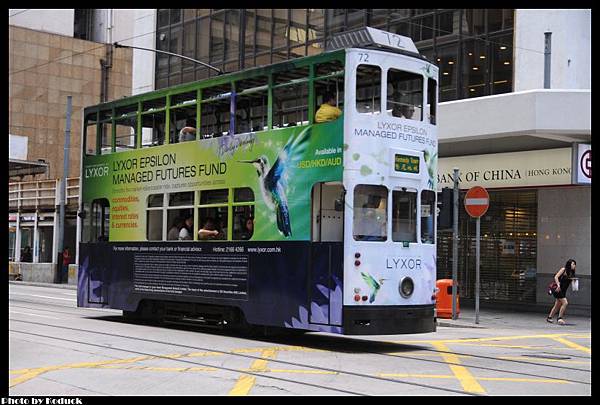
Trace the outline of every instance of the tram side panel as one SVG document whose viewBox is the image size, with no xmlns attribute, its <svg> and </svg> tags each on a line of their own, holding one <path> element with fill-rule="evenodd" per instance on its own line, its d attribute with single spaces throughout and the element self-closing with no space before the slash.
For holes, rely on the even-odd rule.
<svg viewBox="0 0 600 405">
<path fill-rule="evenodd" d="M 342 299 L 342 243 L 321 243 L 312 245 L 308 242 L 259 243 L 247 242 L 233 244 L 213 243 L 171 243 L 168 248 L 186 250 L 194 248 L 202 252 L 186 253 L 166 253 L 160 251 L 166 247 L 159 243 L 120 243 L 82 244 L 78 299 L 78 306 L 116 309 L 134 312 L 142 300 L 185 302 L 236 307 L 243 311 L 247 322 L 252 324 L 341 333 Z"/>
</svg>

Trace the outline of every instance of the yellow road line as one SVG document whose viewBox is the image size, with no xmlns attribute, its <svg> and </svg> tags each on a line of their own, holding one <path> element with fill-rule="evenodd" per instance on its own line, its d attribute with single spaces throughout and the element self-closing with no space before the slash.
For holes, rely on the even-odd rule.
<svg viewBox="0 0 600 405">
<path fill-rule="evenodd" d="M 442 357 L 446 363 L 454 363 L 452 364 L 448 364 L 455 377 L 457 378 L 465 391 L 475 393 L 485 393 L 484 389 L 473 376 L 466 367 L 458 365 L 456 364 L 460 364 L 460 359 L 455 354 L 451 353 L 448 347 L 444 343 L 438 342 L 431 343 L 438 351 L 442 352 Z"/>
<path fill-rule="evenodd" d="M 127 359 L 121 359 L 98 362 L 88 362 L 55 366 L 43 367 L 30 369 L 26 369 L 25 373 L 19 377 L 9 380 L 9 388 L 32 379 L 47 372 L 75 368 L 93 368 L 110 364 L 118 364 L 138 362 L 144 360 L 154 357 L 155 356 L 146 356 L 142 357 L 139 357 Z M 15 370 L 11 373 L 18 373 L 24 370 Z"/>
<path fill-rule="evenodd" d="M 256 377 L 252 375 L 242 375 L 238 380 L 233 388 L 229 393 L 230 396 L 242 396 L 247 395 L 254 385 L 256 381 Z M 263 372 L 267 371 L 267 366 L 269 359 L 275 358 L 277 351 L 275 348 L 268 348 L 263 350 L 261 355 L 262 359 L 258 359 L 254 361 L 250 368 L 250 371 L 255 372 Z"/>
<path fill-rule="evenodd" d="M 552 339 L 565 345 L 570 347 L 584 352 L 588 354 L 591 354 L 591 349 L 577 344 L 566 339 L 559 337 L 554 337 Z"/>
</svg>

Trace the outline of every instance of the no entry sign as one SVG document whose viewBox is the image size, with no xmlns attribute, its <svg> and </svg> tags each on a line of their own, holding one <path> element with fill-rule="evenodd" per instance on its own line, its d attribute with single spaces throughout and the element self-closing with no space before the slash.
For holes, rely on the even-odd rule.
<svg viewBox="0 0 600 405">
<path fill-rule="evenodd" d="M 479 186 L 475 186 L 468 190 L 465 197 L 464 202 L 465 209 L 470 216 L 474 218 L 478 218 L 484 215 L 487 211 L 489 207 L 489 195 L 486 189 Z"/>
</svg>

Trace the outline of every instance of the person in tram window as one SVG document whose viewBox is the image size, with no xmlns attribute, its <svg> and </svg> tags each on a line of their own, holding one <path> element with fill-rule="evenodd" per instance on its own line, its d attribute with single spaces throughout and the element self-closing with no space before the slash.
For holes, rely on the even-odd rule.
<svg viewBox="0 0 600 405">
<path fill-rule="evenodd" d="M 168 230 L 167 240 L 178 240 L 180 231 L 184 225 L 184 219 L 180 217 L 177 217 L 174 221 L 172 227 Z"/>
<path fill-rule="evenodd" d="M 553 323 L 553 316 L 558 312 L 557 324 L 565 325 L 563 318 L 568 302 L 566 298 L 566 292 L 571 283 L 574 278 L 576 266 L 576 261 L 573 259 L 568 259 L 564 267 L 559 270 L 554 276 L 554 280 L 557 285 L 557 287 L 552 294 L 555 298 L 555 302 L 547 318 L 547 322 Z"/>
<path fill-rule="evenodd" d="M 196 126 L 195 120 L 186 120 L 186 123 L 184 127 L 180 130 L 179 135 L 179 142 L 183 142 L 195 140 L 196 138 L 196 130 L 195 126 Z"/>
<path fill-rule="evenodd" d="M 179 232 L 179 240 L 192 240 L 192 235 L 191 231 L 193 226 L 193 218 L 190 214 L 185 220 L 184 223 Z"/>
<path fill-rule="evenodd" d="M 337 119 L 342 113 L 340 109 L 336 107 L 336 99 L 334 93 L 330 92 L 326 92 L 323 96 L 323 103 L 320 107 L 316 113 L 315 118 L 315 122 L 318 123 L 330 121 Z"/>
<path fill-rule="evenodd" d="M 217 229 L 217 224 L 214 219 L 209 217 L 205 220 L 204 224 L 198 233 L 200 239 L 204 240 L 211 239 L 215 239 L 219 236 L 219 232 Z"/>
<path fill-rule="evenodd" d="M 252 237 L 254 228 L 254 220 L 252 217 L 248 217 L 245 222 L 244 224 L 245 226 L 240 238 L 243 240 L 248 240 Z"/>
<path fill-rule="evenodd" d="M 409 104 L 405 104 L 401 106 L 401 108 L 402 116 L 408 119 L 412 119 L 413 115 L 414 115 L 415 109 L 413 105 Z"/>
</svg>

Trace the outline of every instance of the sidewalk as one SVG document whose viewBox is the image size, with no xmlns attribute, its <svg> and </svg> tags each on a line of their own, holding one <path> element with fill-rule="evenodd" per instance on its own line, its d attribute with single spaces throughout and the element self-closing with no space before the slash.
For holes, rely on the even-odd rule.
<svg viewBox="0 0 600 405">
<path fill-rule="evenodd" d="M 562 326 L 556 324 L 556 316 L 554 319 L 554 324 L 547 323 L 545 319 L 547 314 L 543 313 L 519 312 L 510 310 L 488 309 L 480 309 L 479 314 L 479 324 L 475 324 L 475 310 L 472 308 L 465 308 L 461 307 L 459 315 L 457 320 L 438 318 L 438 327 L 478 328 L 527 329 L 532 329 L 541 328 L 546 329 L 550 327 L 559 328 L 564 328 L 570 331 L 585 332 L 591 332 L 591 317 L 582 316 L 569 314 L 569 309 L 567 308 L 564 318 L 568 325 Z"/>
</svg>

